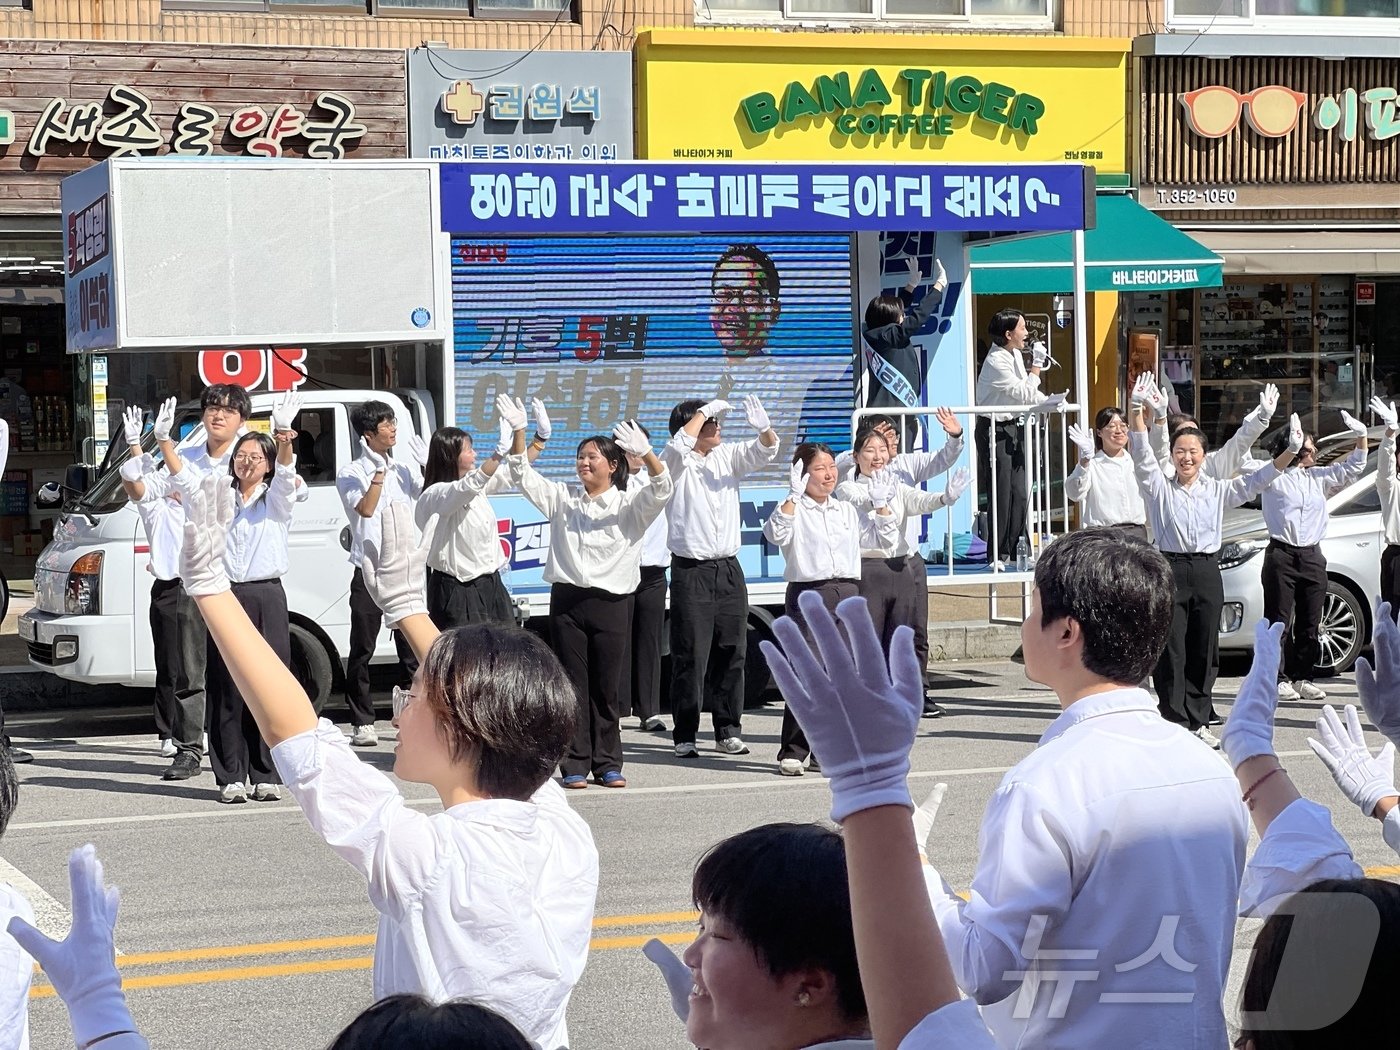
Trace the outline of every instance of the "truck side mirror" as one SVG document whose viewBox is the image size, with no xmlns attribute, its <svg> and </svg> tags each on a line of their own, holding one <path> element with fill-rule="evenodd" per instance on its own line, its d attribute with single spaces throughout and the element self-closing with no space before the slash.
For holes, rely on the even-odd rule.
<svg viewBox="0 0 1400 1050">
<path fill-rule="evenodd" d="M 35 505 L 37 509 L 44 510 L 61 509 L 64 498 L 62 486 L 51 482 L 40 487 L 37 491 L 35 497 Z"/>
<path fill-rule="evenodd" d="M 84 493 L 92 486 L 94 470 L 90 465 L 78 463 L 80 464 L 70 464 L 66 469 L 64 487 L 79 493 Z"/>
</svg>

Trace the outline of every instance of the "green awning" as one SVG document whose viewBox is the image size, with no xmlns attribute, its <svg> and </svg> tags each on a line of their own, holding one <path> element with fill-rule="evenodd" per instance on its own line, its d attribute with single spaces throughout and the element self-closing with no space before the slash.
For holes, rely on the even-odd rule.
<svg viewBox="0 0 1400 1050">
<path fill-rule="evenodd" d="M 1222 259 L 1130 198 L 1120 194 L 1097 195 L 1097 226 L 1085 232 L 1086 284 L 1087 291 L 1153 291 L 1222 286 Z M 1073 287 L 1072 241 L 1069 232 L 980 243 L 971 248 L 974 290 L 978 294 L 1072 293 Z"/>
</svg>

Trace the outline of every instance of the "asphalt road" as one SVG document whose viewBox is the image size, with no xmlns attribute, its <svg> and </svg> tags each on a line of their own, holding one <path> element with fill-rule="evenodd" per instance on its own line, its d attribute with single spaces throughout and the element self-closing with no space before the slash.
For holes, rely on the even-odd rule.
<svg viewBox="0 0 1400 1050">
<path fill-rule="evenodd" d="M 9 729 L 38 759 L 22 769 L 21 808 L 0 845 L 4 877 L 21 883 L 50 930 L 66 924 L 66 856 L 75 846 L 94 841 L 123 897 L 117 940 L 133 1012 L 154 1046 L 188 1050 L 321 1047 L 370 1000 L 370 972 L 375 916 L 357 876 L 314 837 L 291 801 L 226 807 L 216 804 L 211 773 L 181 785 L 161 782 L 161 760 L 145 713 L 130 709 L 19 715 Z M 746 714 L 744 735 L 755 751 L 744 757 L 719 756 L 704 744 L 701 760 L 682 764 L 670 756 L 669 737 L 625 731 L 629 789 L 580 791 L 570 799 L 590 823 L 600 850 L 602 874 L 593 955 L 570 1008 L 574 1050 L 683 1050 L 687 1045 L 670 1009 L 663 982 L 637 948 L 652 935 L 683 946 L 693 934 L 688 877 L 702 850 L 727 835 L 770 820 L 823 820 L 829 796 L 821 778 L 779 779 L 774 760 L 782 708 L 776 704 Z M 930 849 L 950 883 L 965 889 L 974 870 L 978 824 L 986 800 L 1004 771 L 1030 750 L 1058 710 L 1050 694 L 1028 683 L 1013 664 L 944 665 L 944 719 L 927 723 L 914 753 L 914 792 L 920 798 L 937 779 L 950 784 Z M 1400 860 L 1382 842 L 1378 827 L 1343 800 L 1304 742 L 1319 707 L 1299 702 L 1280 712 L 1278 746 L 1292 775 L 1307 794 L 1331 807 L 1362 865 L 1385 877 L 1400 877 Z M 35 1048 L 71 1046 L 63 1008 L 40 978 L 32 1004 L 32 1041 Z M 380 723 L 389 742 L 363 754 L 364 760 L 390 768 L 393 730 Z M 1338 703 L 1356 697 L 1350 676 L 1330 683 Z M 418 785 L 404 785 L 405 794 L 430 809 L 437 806 Z M 1242 925 L 1236 961 L 1243 962 L 1251 931 Z M 1217 696 L 1231 698 L 1239 679 L 1223 678 Z"/>
</svg>

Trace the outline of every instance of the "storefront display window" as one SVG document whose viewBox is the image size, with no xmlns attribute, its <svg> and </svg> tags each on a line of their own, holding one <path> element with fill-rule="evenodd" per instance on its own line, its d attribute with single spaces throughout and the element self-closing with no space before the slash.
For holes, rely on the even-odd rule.
<svg viewBox="0 0 1400 1050">
<path fill-rule="evenodd" d="M 697 12 L 697 22 L 722 21 L 728 16 L 767 16 L 773 19 L 813 20 L 819 18 L 848 18 L 865 20 L 873 17 L 899 21 L 939 19 L 1032 20 L 1049 20 L 1049 0 L 707 0 L 701 11 Z"/>
<path fill-rule="evenodd" d="M 1256 19 L 1371 18 L 1400 18 L 1400 0 L 1171 0 L 1168 22 L 1229 19 L 1252 20 Z"/>
</svg>

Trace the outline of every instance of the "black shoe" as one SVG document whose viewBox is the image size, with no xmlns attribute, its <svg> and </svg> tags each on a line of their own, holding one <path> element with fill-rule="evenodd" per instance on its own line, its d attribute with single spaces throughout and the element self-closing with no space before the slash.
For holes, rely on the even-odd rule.
<svg viewBox="0 0 1400 1050">
<path fill-rule="evenodd" d="M 190 779 L 200 774 L 200 762 L 197 757 L 182 750 L 176 755 L 171 764 L 162 774 L 161 779 L 168 781 L 177 781 Z"/>
<path fill-rule="evenodd" d="M 12 763 L 16 765 L 32 763 L 35 757 L 31 753 L 11 745 L 7 747 L 8 754 Z"/>
<path fill-rule="evenodd" d="M 1208 726 L 1219 726 L 1224 724 L 1224 719 L 1214 712 L 1212 711 L 1208 718 L 1207 723 Z"/>
<path fill-rule="evenodd" d="M 1012 663 L 1024 666 L 1025 662 L 1023 648 L 1019 644 L 1009 658 Z"/>
<path fill-rule="evenodd" d="M 926 698 L 923 703 L 922 718 L 936 718 L 941 717 L 947 713 L 940 705 L 930 699 Z"/>
</svg>

